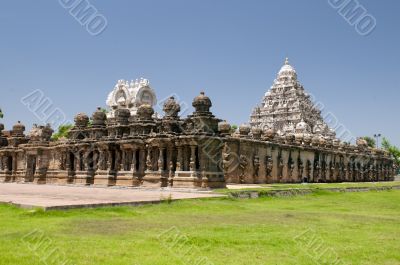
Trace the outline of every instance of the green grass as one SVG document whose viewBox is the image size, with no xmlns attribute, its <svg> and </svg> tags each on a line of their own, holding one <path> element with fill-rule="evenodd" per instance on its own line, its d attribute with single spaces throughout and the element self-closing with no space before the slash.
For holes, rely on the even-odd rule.
<svg viewBox="0 0 400 265">
<path fill-rule="evenodd" d="M 46 254 L 53 253 L 47 260 L 47 264 L 62 264 L 63 256 L 71 264 L 152 264 L 195 264 L 196 258 L 204 258 L 204 265 L 219 264 L 227 265 L 234 264 L 323 264 L 320 260 L 314 261 L 318 254 L 337 255 L 343 263 L 335 264 L 400 264 L 400 190 L 351 193 L 333 193 L 325 191 L 319 191 L 310 195 L 287 198 L 263 198 L 247 200 L 241 200 L 225 198 L 182 201 L 137 207 L 122 207 L 58 211 L 26 210 L 7 205 L 0 205 L 0 264 L 25 265 L 45 264 L 40 261 Z M 58 263 L 48 262 L 52 256 Z M 40 236 L 34 240 L 32 235 Z"/>
</svg>

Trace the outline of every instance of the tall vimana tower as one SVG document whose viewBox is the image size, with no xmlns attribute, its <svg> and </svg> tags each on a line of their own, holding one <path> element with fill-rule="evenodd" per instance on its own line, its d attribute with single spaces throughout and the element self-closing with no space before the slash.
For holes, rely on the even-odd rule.
<svg viewBox="0 0 400 265">
<path fill-rule="evenodd" d="M 320 135 L 329 138 L 335 138 L 335 133 L 323 120 L 320 110 L 314 106 L 310 96 L 305 90 L 298 80 L 296 70 L 289 63 L 288 57 L 285 61 L 271 87 L 265 94 L 260 105 L 255 107 L 250 117 L 250 123 L 251 127 L 257 127 L 265 130 L 272 129 L 278 134 L 282 135 L 299 133 Z"/>
</svg>

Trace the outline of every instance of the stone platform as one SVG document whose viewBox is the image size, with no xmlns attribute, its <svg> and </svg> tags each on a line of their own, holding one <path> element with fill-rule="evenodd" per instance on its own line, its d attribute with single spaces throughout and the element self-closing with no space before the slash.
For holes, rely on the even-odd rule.
<svg viewBox="0 0 400 265">
<path fill-rule="evenodd" d="M 148 204 L 154 204 L 159 203 L 165 200 L 174 200 L 203 198 L 220 197 L 221 195 L 212 193 L 208 191 L 200 191 L 168 189 L 137 189 L 115 188 L 84 187 L 74 186 L 39 185 L 31 184 L 4 183 L 0 183 L 0 203 L 9 203 L 24 208 L 33 208 L 38 207 L 46 210 L 57 209 L 64 209 L 94 207 L 131 205 L 134 206 Z"/>
</svg>

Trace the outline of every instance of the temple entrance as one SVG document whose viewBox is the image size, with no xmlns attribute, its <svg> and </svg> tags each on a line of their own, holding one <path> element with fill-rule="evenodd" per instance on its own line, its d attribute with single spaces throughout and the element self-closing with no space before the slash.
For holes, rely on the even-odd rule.
<svg viewBox="0 0 400 265">
<path fill-rule="evenodd" d="M 27 164 L 26 177 L 25 181 L 29 182 L 33 182 L 36 171 L 36 156 L 30 155 L 27 158 Z"/>
</svg>

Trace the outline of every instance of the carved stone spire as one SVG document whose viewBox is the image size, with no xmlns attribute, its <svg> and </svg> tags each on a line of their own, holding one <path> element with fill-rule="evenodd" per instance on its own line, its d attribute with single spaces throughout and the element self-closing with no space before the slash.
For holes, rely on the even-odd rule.
<svg viewBox="0 0 400 265">
<path fill-rule="evenodd" d="M 297 79 L 297 73 L 293 66 L 289 64 L 289 59 L 286 57 L 284 64 L 279 71 L 275 80 L 269 91 L 266 92 L 260 106 L 255 107 L 250 118 L 250 125 L 253 127 L 258 127 L 265 130 L 272 129 L 279 134 L 283 135 L 288 134 L 293 134 L 297 132 L 319 134 L 323 136 L 327 136 L 332 137 L 332 132 L 323 120 L 321 113 L 314 105 L 310 97 L 304 89 Z"/>
</svg>

